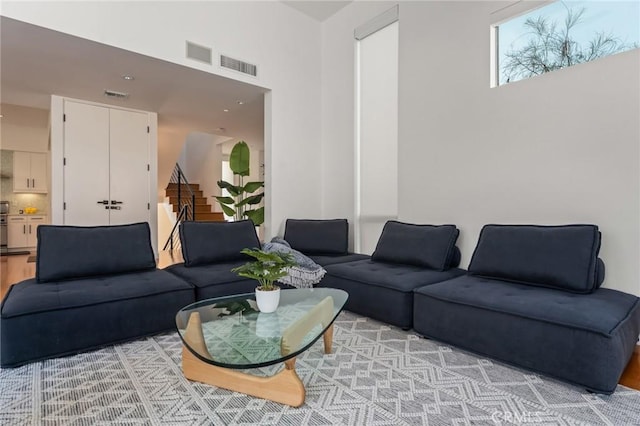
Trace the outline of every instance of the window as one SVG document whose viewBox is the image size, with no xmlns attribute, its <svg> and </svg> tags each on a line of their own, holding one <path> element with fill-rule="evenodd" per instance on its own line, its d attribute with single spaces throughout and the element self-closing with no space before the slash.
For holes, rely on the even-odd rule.
<svg viewBox="0 0 640 426">
<path fill-rule="evenodd" d="M 398 71 L 399 34 L 398 7 L 396 6 L 356 29 L 354 33 L 356 40 L 356 135 L 355 146 L 356 170 L 354 239 L 356 252 L 368 254 L 373 253 L 386 221 L 398 217 Z"/>
<path fill-rule="evenodd" d="M 640 43 L 640 1 L 557 1 L 504 22 L 493 27 L 495 56 L 494 77 L 494 86 L 520 80 L 639 47 Z"/>
</svg>

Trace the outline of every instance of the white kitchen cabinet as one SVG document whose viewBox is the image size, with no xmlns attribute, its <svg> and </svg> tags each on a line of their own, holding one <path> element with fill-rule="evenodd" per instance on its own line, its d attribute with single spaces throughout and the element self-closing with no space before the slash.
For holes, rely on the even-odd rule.
<svg viewBox="0 0 640 426">
<path fill-rule="evenodd" d="M 7 234 L 7 247 L 11 249 L 12 248 L 18 248 L 27 247 L 27 216 L 16 216 L 8 215 Z"/>
<path fill-rule="evenodd" d="M 47 161 L 45 153 L 39 153 L 15 151 L 13 155 L 13 186 L 14 192 L 47 193 Z"/>
<path fill-rule="evenodd" d="M 44 153 L 31 153 L 31 169 L 32 185 L 31 192 L 44 193 L 48 193 L 48 178 L 47 155 Z"/>
<path fill-rule="evenodd" d="M 28 230 L 27 239 L 27 247 L 37 247 L 37 230 L 38 226 L 47 222 L 47 217 L 43 215 L 29 215 L 27 223 L 28 221 L 27 232 Z"/>
<path fill-rule="evenodd" d="M 43 215 L 9 215 L 8 217 L 7 236 L 7 248 L 29 248 L 37 246 L 37 227 L 47 222 L 47 216 Z"/>
</svg>

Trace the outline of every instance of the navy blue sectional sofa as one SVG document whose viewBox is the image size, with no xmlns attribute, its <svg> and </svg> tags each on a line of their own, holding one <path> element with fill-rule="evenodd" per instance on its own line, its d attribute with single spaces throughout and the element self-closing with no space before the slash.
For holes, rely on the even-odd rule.
<svg viewBox="0 0 640 426">
<path fill-rule="evenodd" d="M 468 271 L 459 269 L 460 253 L 455 244 L 459 231 L 452 225 L 437 226 L 415 225 L 390 221 L 385 226 L 374 253 L 370 258 L 325 264 L 326 274 L 319 286 L 344 289 L 350 296 L 345 309 L 406 329 L 412 327 L 419 334 L 580 386 L 595 392 L 607 394 L 613 392 L 632 354 L 640 332 L 640 301 L 636 296 L 600 287 L 604 279 L 604 263 L 598 257 L 601 235 L 596 225 L 543 226 L 515 225 L 488 225 L 483 228 Z M 313 237 L 297 247 L 307 254 L 315 249 L 314 240 L 322 240 L 324 234 L 336 238 L 338 234 L 328 229 L 318 231 L 330 223 L 295 221 L 297 238 L 301 238 L 313 224 L 316 229 Z M 290 234 L 288 221 L 285 237 Z"/>
<path fill-rule="evenodd" d="M 596 225 L 548 226 L 487 225 L 483 229 L 467 272 L 458 268 L 461 253 L 455 245 L 459 232 L 454 225 L 415 225 L 392 221 L 386 224 L 372 257 L 348 252 L 348 224 L 346 220 L 288 220 L 284 236 L 293 248 L 310 256 L 328 271 L 319 286 L 344 289 L 350 294 L 346 309 L 407 329 L 412 327 L 419 334 L 602 393 L 612 393 L 640 335 L 640 302 L 636 296 L 600 287 L 604 279 L 604 264 L 598 257 L 601 236 Z M 104 227 L 39 226 L 36 278 L 12 286 L 0 308 L 1 332 L 0 366 L 7 367 L 73 353 L 175 328 L 174 313 L 192 301 L 254 291 L 255 282 L 238 276 L 230 271 L 248 260 L 239 250 L 260 245 L 252 222 L 184 222 L 180 228 L 184 263 L 156 270 L 147 224 Z"/>
<path fill-rule="evenodd" d="M 347 219 L 312 220 L 308 219 L 287 219 L 285 226 L 284 238 L 292 248 L 306 255 L 316 262 L 324 267 L 331 265 L 368 259 L 367 255 L 349 252 L 348 246 L 349 238 L 349 227 Z"/>
<path fill-rule="evenodd" d="M 420 334 L 533 371 L 569 382 L 595 392 L 608 394 L 613 392 L 632 354 L 640 332 L 640 303 L 636 296 L 609 289 L 599 288 L 604 278 L 604 264 L 598 257 L 601 237 L 597 227 L 592 225 L 546 226 L 527 226 L 487 225 L 483 229 L 466 275 L 444 282 L 416 289 L 414 300 L 414 329 Z"/>
<path fill-rule="evenodd" d="M 413 290 L 420 287 L 448 280 L 464 274 L 463 270 L 456 268 L 460 261 L 460 253 L 455 244 L 459 233 L 458 229 L 453 225 L 436 226 L 408 224 L 390 220 L 385 225 L 373 255 L 369 258 L 324 266 L 327 272 L 319 286 L 337 288 L 347 291 L 350 296 L 345 308 L 351 311 L 409 330 L 413 323 Z"/>
<path fill-rule="evenodd" d="M 184 262 L 168 266 L 165 270 L 188 283 L 194 287 L 196 300 L 201 300 L 235 294 L 250 293 L 255 290 L 256 284 L 254 280 L 241 277 L 230 270 L 245 263 L 251 258 L 239 252 L 243 249 L 260 247 L 260 243 L 253 224 L 250 220 L 234 222 L 198 222 L 188 221 L 181 223 L 179 227 L 181 246 Z"/>
<path fill-rule="evenodd" d="M 252 222 L 248 220 L 233 222 L 183 222 L 179 227 L 182 251 L 184 262 L 169 266 L 165 270 L 187 282 L 194 287 L 197 300 L 244 293 L 250 293 L 255 290 L 256 281 L 238 276 L 230 270 L 252 259 L 239 252 L 244 248 L 255 248 L 261 245 Z M 348 224 L 345 219 L 329 220 L 301 220 L 289 219 L 286 223 L 285 239 L 290 243 L 291 247 L 306 254 L 319 264 L 326 265 L 365 259 L 370 256 L 348 253 Z M 293 288 L 285 284 L 278 284 L 283 288 Z"/>
<path fill-rule="evenodd" d="M 175 314 L 180 308 L 195 301 L 194 289 L 184 281 L 165 271 L 156 269 L 155 257 L 150 242 L 150 231 L 147 222 L 129 225 L 101 227 L 39 226 L 38 231 L 36 277 L 11 286 L 0 307 L 0 366 L 11 367 L 38 360 L 60 356 L 157 333 L 175 328 Z"/>
</svg>

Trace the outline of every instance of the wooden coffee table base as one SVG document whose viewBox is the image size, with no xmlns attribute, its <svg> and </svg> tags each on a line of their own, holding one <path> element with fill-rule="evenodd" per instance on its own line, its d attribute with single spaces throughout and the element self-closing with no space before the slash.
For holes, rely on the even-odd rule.
<svg viewBox="0 0 640 426">
<path fill-rule="evenodd" d="M 217 366 L 203 361 L 197 357 L 187 348 L 183 346 L 182 355 L 182 365 L 183 373 L 187 379 L 204 383 L 229 390 L 296 407 L 300 406 L 304 403 L 306 394 L 304 385 L 295 371 L 295 357 L 284 361 L 285 368 L 271 377 L 264 377 L 256 376 L 232 369 Z M 200 315 L 196 312 L 189 317 L 186 333 L 193 349 L 210 358 L 202 333 Z M 330 353 L 332 348 L 333 324 L 331 324 L 323 335 L 325 353 Z M 305 328 L 293 328 L 294 338 L 298 338 L 305 333 Z M 306 327 L 306 322 L 302 321 L 299 325 Z"/>
<path fill-rule="evenodd" d="M 193 355 L 187 348 L 183 347 L 182 356 L 182 366 L 184 375 L 187 379 L 234 391 L 296 407 L 301 406 L 305 400 L 305 390 L 304 385 L 295 371 L 295 358 L 285 361 L 285 369 L 270 377 L 259 377 L 236 370 L 215 366 L 202 361 Z"/>
</svg>

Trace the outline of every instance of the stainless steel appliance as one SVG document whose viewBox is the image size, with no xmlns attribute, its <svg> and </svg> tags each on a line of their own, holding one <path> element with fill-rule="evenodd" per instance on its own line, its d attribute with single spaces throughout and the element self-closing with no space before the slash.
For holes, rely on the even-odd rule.
<svg viewBox="0 0 640 426">
<path fill-rule="evenodd" d="M 9 211 L 9 201 L 0 201 L 0 252 L 7 252 L 7 215 Z"/>
</svg>

